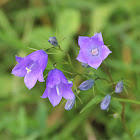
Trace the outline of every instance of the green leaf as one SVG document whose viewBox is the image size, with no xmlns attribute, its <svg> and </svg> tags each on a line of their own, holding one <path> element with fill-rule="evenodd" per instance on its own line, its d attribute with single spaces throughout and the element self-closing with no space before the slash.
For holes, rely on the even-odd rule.
<svg viewBox="0 0 140 140">
<path fill-rule="evenodd" d="M 110 104 L 112 112 L 113 111 L 114 112 L 121 113 L 122 109 L 122 106 L 120 102 L 116 100 L 111 100 Z"/>
<path fill-rule="evenodd" d="M 1 9 L 0 12 L 0 26 L 7 35 L 14 37 L 18 36 L 17 35 L 16 33 L 10 24 L 10 21 L 9 23 L 8 19 L 5 14 Z"/>
<path fill-rule="evenodd" d="M 91 107 L 91 106 L 99 103 L 103 98 L 104 97 L 100 95 L 96 95 L 86 106 L 82 109 L 80 113 L 81 113 L 87 109 L 87 108 Z"/>
<path fill-rule="evenodd" d="M 103 5 L 99 6 L 94 10 L 93 11 L 91 14 L 91 29 L 93 35 L 93 32 L 101 32 L 103 28 L 107 22 L 108 19 L 112 12 L 114 8 L 114 4 L 106 4 L 108 5 Z"/>
<path fill-rule="evenodd" d="M 52 29 L 48 27 L 36 27 L 38 28 L 34 28 L 30 35 L 30 43 L 32 44 L 33 48 L 34 46 L 39 49 L 46 49 L 50 47 L 51 45 L 48 41 L 49 37 L 53 37 L 54 35 L 54 33 Z"/>
<path fill-rule="evenodd" d="M 0 39 L 11 47 L 19 49 L 27 49 L 26 45 L 23 44 L 19 39 L 4 33 L 0 31 Z"/>
<path fill-rule="evenodd" d="M 48 116 L 47 115 L 47 107 L 45 103 L 41 101 L 42 102 L 38 102 L 38 106 L 36 114 L 36 117 L 38 121 L 37 120 L 39 128 L 39 129 L 42 134 L 43 135 L 46 131 L 47 127 L 46 129 L 46 121 Z"/>
<path fill-rule="evenodd" d="M 59 14 L 57 18 L 56 24 L 57 34 L 58 41 L 60 44 L 60 45 L 63 49 L 68 51 L 68 48 L 71 42 L 72 42 L 72 38 L 77 32 L 80 26 L 80 14 L 78 10 L 70 9 L 66 9 L 61 12 Z M 64 55 L 66 54 L 62 54 L 60 57 L 60 60 Z M 59 41 L 64 40 L 61 42 Z M 65 39 L 65 40 L 62 39 L 66 38 Z"/>
<path fill-rule="evenodd" d="M 140 101 L 132 100 L 128 99 L 116 98 L 111 98 L 114 100 L 122 102 L 129 103 L 140 104 Z"/>
<path fill-rule="evenodd" d="M 108 66 L 112 67 L 118 70 L 129 71 L 135 72 L 139 72 L 140 70 L 140 65 L 136 64 L 130 64 L 128 65 L 123 62 L 122 62 L 118 60 L 117 60 L 109 59 L 111 60 L 107 60 L 107 62 Z"/>
<path fill-rule="evenodd" d="M 20 107 L 18 116 L 19 128 L 18 127 L 19 131 L 19 135 L 22 137 L 26 135 L 26 115 L 25 108 L 24 107 Z"/>
<path fill-rule="evenodd" d="M 58 38 L 62 38 L 61 39 L 67 36 L 68 37 L 74 34 L 78 31 L 80 24 L 80 13 L 76 10 L 71 9 L 67 9 L 63 11 L 58 15 L 57 22 L 58 34 L 60 34 L 60 37 Z"/>
<path fill-rule="evenodd" d="M 0 98 L 6 97 L 10 96 L 11 90 L 13 86 L 13 77 L 11 74 L 10 76 L 5 74 L 0 74 L 0 78 L 1 76 L 0 81 L 0 90 L 1 88 Z"/>
</svg>

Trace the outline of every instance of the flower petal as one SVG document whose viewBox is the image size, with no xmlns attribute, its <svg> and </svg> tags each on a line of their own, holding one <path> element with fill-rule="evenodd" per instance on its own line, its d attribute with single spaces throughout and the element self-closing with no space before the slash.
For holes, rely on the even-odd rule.
<svg viewBox="0 0 140 140">
<path fill-rule="evenodd" d="M 24 58 L 17 56 L 15 56 L 17 62 L 20 63 Z"/>
<path fill-rule="evenodd" d="M 42 96 L 40 97 L 43 98 L 47 98 L 48 96 L 49 87 L 46 87 L 46 88 Z"/>
<path fill-rule="evenodd" d="M 46 86 L 50 86 L 48 87 L 53 88 L 54 85 L 53 80 L 53 70 L 50 70 L 48 74 L 46 82 Z"/>
<path fill-rule="evenodd" d="M 49 88 L 48 91 L 48 97 L 51 103 L 54 107 L 57 106 L 60 102 L 62 98 L 62 96 L 57 94 L 56 87 L 54 86 L 53 88 Z"/>
<path fill-rule="evenodd" d="M 84 55 L 86 54 L 84 50 L 80 50 L 79 53 L 79 54 L 76 59 L 81 62 L 83 63 L 87 63 L 88 62 L 88 58 Z"/>
<path fill-rule="evenodd" d="M 75 96 L 71 88 L 71 84 L 65 84 L 61 82 L 58 86 L 60 91 L 60 92 L 65 99 L 75 99 Z"/>
<path fill-rule="evenodd" d="M 103 44 L 102 49 L 101 55 L 103 60 L 106 59 L 109 54 L 113 52 L 111 51 L 110 51 L 108 47 L 104 45 Z"/>
<path fill-rule="evenodd" d="M 104 45 L 102 34 L 100 33 L 96 33 L 95 35 L 91 37 L 92 39 L 97 40 L 103 43 Z"/>
<path fill-rule="evenodd" d="M 87 47 L 90 41 L 90 37 L 80 36 L 79 35 L 78 42 L 78 43 L 80 47 L 80 49 L 82 49 L 86 48 L 86 45 Z"/>
<path fill-rule="evenodd" d="M 26 57 L 38 63 L 38 64 L 41 68 L 43 72 L 44 71 L 47 65 L 48 57 L 48 56 L 45 51 L 41 50 L 37 50 L 39 51 L 36 51 L 32 53 L 27 56 Z"/>
<path fill-rule="evenodd" d="M 30 67 L 34 62 L 32 60 L 28 59 L 24 58 L 26 59 L 24 59 L 12 69 L 12 74 L 19 77 L 24 77 L 25 76 L 27 72 L 26 67 Z"/>
<path fill-rule="evenodd" d="M 40 73 L 38 79 L 39 82 L 44 82 L 45 80 L 44 79 L 42 70 L 40 70 Z"/>
<path fill-rule="evenodd" d="M 63 71 L 62 73 L 59 69 L 54 69 L 53 72 L 53 81 L 55 85 L 58 85 L 62 80 L 64 83 L 68 83 L 68 82 L 64 74 L 63 75 Z"/>
<path fill-rule="evenodd" d="M 89 65 L 90 66 L 96 69 L 101 65 L 102 61 L 101 59 L 96 59 L 96 58 L 92 60 L 91 59 L 88 63 Z"/>
<path fill-rule="evenodd" d="M 25 84 L 29 90 L 30 89 L 33 88 L 36 83 L 40 73 L 41 68 L 39 67 L 37 63 L 36 62 L 29 73 L 26 73 L 24 80 Z"/>
<path fill-rule="evenodd" d="M 48 86 L 52 88 L 54 85 L 58 85 L 62 80 L 64 83 L 68 83 L 68 82 L 65 76 L 61 71 L 57 69 L 54 69 L 50 71 L 48 75 L 46 85 L 48 84 Z"/>
</svg>

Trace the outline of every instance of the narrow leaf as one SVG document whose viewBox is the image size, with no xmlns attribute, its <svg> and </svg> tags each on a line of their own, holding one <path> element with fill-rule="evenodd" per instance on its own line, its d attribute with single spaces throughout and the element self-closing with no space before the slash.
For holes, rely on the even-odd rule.
<svg viewBox="0 0 140 140">
<path fill-rule="evenodd" d="M 122 102 L 129 103 L 140 104 L 140 101 L 133 100 L 127 99 L 117 98 L 113 98 L 111 99 L 116 100 Z"/>
<path fill-rule="evenodd" d="M 80 113 L 81 113 L 87 109 L 88 108 L 95 104 L 99 103 L 103 98 L 104 97 L 100 95 L 96 95 L 86 106 L 82 109 Z"/>
</svg>

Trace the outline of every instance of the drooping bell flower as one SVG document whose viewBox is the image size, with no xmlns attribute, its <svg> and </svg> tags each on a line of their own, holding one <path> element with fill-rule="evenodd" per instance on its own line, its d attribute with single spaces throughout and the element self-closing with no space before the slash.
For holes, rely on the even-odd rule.
<svg viewBox="0 0 140 140">
<path fill-rule="evenodd" d="M 48 42 L 52 45 L 55 46 L 59 45 L 58 44 L 56 37 L 49 37 L 49 38 Z"/>
<path fill-rule="evenodd" d="M 73 107 L 75 103 L 75 99 L 71 99 L 67 100 L 67 101 L 65 105 L 65 110 L 71 110 Z"/>
<path fill-rule="evenodd" d="M 47 98 L 47 96 L 53 106 L 55 107 L 56 106 L 59 104 L 62 98 L 62 97 L 68 100 L 69 99 L 75 99 L 75 96 L 71 88 L 73 84 L 69 82 L 68 81 L 63 73 L 59 70 L 55 68 L 56 69 L 52 69 L 48 74 L 48 76 L 46 82 L 46 89 L 41 97 L 43 98 Z"/>
<path fill-rule="evenodd" d="M 38 50 L 30 54 L 25 57 L 21 58 L 21 57 L 16 56 L 16 60 L 18 63 L 12 70 L 12 74 L 19 77 L 24 77 L 24 80 L 25 84 L 29 90 L 30 89 L 33 88 L 37 81 L 38 80 L 40 82 L 44 82 L 43 73 L 43 72 L 45 69 L 47 65 L 48 57 L 48 56 L 45 51 L 41 50 Z"/>
<path fill-rule="evenodd" d="M 123 89 L 123 82 L 121 81 L 119 81 L 116 86 L 115 89 L 115 93 L 121 93 Z"/>
<path fill-rule="evenodd" d="M 106 95 L 102 101 L 100 106 L 102 110 L 107 110 L 109 106 L 111 100 L 111 96 L 110 95 Z"/>
<path fill-rule="evenodd" d="M 81 83 L 78 88 L 81 90 L 87 90 L 91 88 L 94 84 L 94 80 L 90 79 L 91 80 L 87 80 Z"/>
<path fill-rule="evenodd" d="M 84 63 L 86 63 L 90 66 L 96 69 L 100 66 L 103 60 L 106 59 L 107 56 L 111 53 L 112 53 L 107 46 L 105 46 L 103 41 L 102 34 L 100 33 L 96 33 L 95 35 L 91 37 L 79 36 L 78 41 L 78 45 L 79 43 L 80 49 L 79 54 L 76 59 L 81 62 Z"/>
</svg>

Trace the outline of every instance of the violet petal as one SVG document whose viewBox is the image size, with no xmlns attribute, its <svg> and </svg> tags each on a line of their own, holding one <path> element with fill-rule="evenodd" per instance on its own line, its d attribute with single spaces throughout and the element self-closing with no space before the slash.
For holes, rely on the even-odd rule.
<svg viewBox="0 0 140 140">
<path fill-rule="evenodd" d="M 49 88 L 48 97 L 51 103 L 54 107 L 58 105 L 60 102 L 62 98 L 62 95 L 58 95 L 56 89 L 55 85 L 53 88 Z"/>
<path fill-rule="evenodd" d="M 60 93 L 62 93 L 62 96 L 66 99 L 74 99 L 75 97 L 75 96 L 71 88 L 71 84 L 65 84 L 61 82 L 58 86 L 60 90 Z"/>
<path fill-rule="evenodd" d="M 46 88 L 42 96 L 40 97 L 43 98 L 47 98 L 48 97 L 48 93 L 50 89 L 51 88 L 47 87 Z"/>
<path fill-rule="evenodd" d="M 28 89 L 29 89 L 33 88 L 36 83 L 39 76 L 41 70 L 39 66 L 35 63 L 34 64 L 34 65 L 29 73 L 26 73 L 25 77 L 24 78 L 25 85 L 26 85 Z"/>
<path fill-rule="evenodd" d="M 17 62 L 20 63 L 24 58 L 17 56 L 15 56 Z"/>
</svg>

